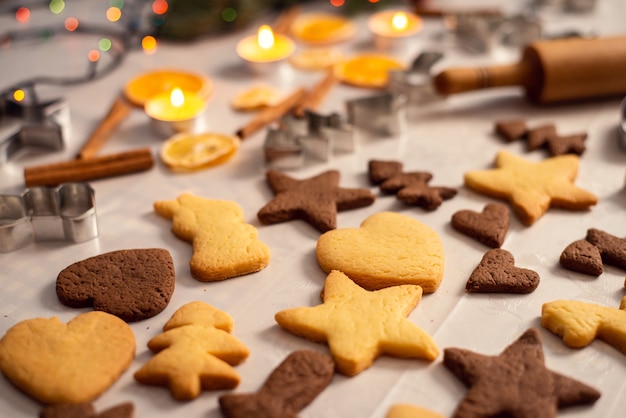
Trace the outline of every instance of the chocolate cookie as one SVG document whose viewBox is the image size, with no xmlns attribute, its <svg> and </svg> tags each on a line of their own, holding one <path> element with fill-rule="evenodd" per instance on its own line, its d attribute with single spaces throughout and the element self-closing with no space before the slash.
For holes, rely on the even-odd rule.
<svg viewBox="0 0 626 418">
<path fill-rule="evenodd" d="M 512 142 L 516 140 L 524 137 L 527 133 L 527 125 L 525 119 L 513 119 L 509 120 L 503 120 L 495 122 L 495 132 L 503 139 L 507 142 Z"/>
<path fill-rule="evenodd" d="M 500 354 L 496 356 L 489 356 L 458 348 L 448 348 L 444 350 L 444 366 L 469 388 L 465 396 L 458 405 L 452 418 L 479 417 L 496 417 L 513 416 L 517 418 L 553 418 L 557 416 L 558 409 L 569 406 L 591 404 L 598 400 L 601 395 L 597 390 L 585 384 L 550 370 L 545 366 L 540 332 L 535 328 L 530 328 Z"/>
<path fill-rule="evenodd" d="M 577 240 L 566 247 L 560 255 L 559 263 L 564 268 L 577 272 L 590 275 L 598 276 L 603 273 L 603 264 L 600 251 L 597 247 L 586 240 Z"/>
<path fill-rule="evenodd" d="M 466 284 L 466 290 L 470 292 L 489 293 L 529 293 L 535 290 L 539 284 L 540 278 L 538 274 L 532 270 L 520 268 L 514 266 L 514 258 L 510 252 L 502 249 L 494 249 L 485 253 L 481 261 L 471 274 Z"/>
<path fill-rule="evenodd" d="M 471 210 L 462 210 L 454 213 L 451 219 L 451 224 L 454 229 L 474 239 L 483 244 L 493 248 L 498 248 L 502 246 L 509 227 L 510 217 L 509 210 L 506 205 L 499 203 L 490 203 L 485 206 L 482 212 L 479 213 Z"/>
<path fill-rule="evenodd" d="M 334 362 L 330 356 L 311 350 L 300 350 L 292 353 L 271 373 L 258 392 L 246 394 L 230 394 L 224 395 L 219 398 L 220 409 L 226 418 L 273 418 L 277 417 L 290 418 L 297 418 L 297 413 L 313 401 L 317 395 L 325 389 L 331 382 L 334 372 Z"/>
<path fill-rule="evenodd" d="M 273 224 L 298 219 L 305 221 L 321 232 L 325 232 L 337 228 L 336 220 L 337 212 L 372 205 L 376 198 L 368 189 L 360 188 L 343 188 L 339 186 L 340 173 L 335 170 L 329 170 L 308 179 L 298 180 L 276 170 L 269 170 L 266 174 L 266 180 L 275 195 L 274 199 L 259 210 L 257 217 L 264 224 Z"/>
<path fill-rule="evenodd" d="M 626 238 L 619 238 L 606 232 L 593 228 L 592 228 L 587 231 L 586 240 L 596 246 L 599 250 L 604 263 L 626 270 Z"/>
<path fill-rule="evenodd" d="M 173 261 L 169 252 L 164 249 L 152 248 L 143 249 L 119 250 L 91 257 L 68 266 L 59 273 L 56 282 L 56 292 L 59 299 L 64 305 L 75 308 L 81 308 L 93 306 L 94 310 L 103 311 L 117 316 L 127 322 L 139 321 L 157 315 L 167 306 L 173 293 L 175 284 L 175 274 Z"/>
<path fill-rule="evenodd" d="M 39 418 L 134 418 L 134 404 L 130 402 L 123 403 L 105 410 L 100 413 L 96 413 L 93 403 L 85 402 L 84 403 L 70 404 L 60 404 L 48 406 L 40 411 Z"/>
<path fill-rule="evenodd" d="M 549 140 L 553 138 L 557 137 L 557 133 L 556 128 L 554 124 L 550 123 L 545 125 L 539 126 L 529 130 L 527 134 L 527 149 L 530 151 L 536 150 L 546 145 Z"/>
</svg>

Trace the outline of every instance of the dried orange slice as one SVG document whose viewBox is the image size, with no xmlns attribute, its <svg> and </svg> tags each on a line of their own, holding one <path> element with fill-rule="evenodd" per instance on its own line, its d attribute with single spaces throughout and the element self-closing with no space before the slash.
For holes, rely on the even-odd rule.
<svg viewBox="0 0 626 418">
<path fill-rule="evenodd" d="M 327 69 L 333 66 L 343 58 L 343 54 L 338 50 L 333 48 L 318 47 L 301 50 L 291 57 L 289 61 L 293 67 L 305 71 L 315 71 Z"/>
<path fill-rule="evenodd" d="M 328 44 L 342 42 L 352 37 L 356 32 L 356 27 L 350 20 L 338 15 L 327 13 L 310 13 L 302 15 L 295 19 L 291 26 L 291 31 L 294 37 L 303 42 L 314 44 Z"/>
<path fill-rule="evenodd" d="M 204 75 L 186 71 L 169 69 L 161 69 L 142 74 L 129 81 L 124 88 L 124 94 L 127 100 L 135 106 L 142 107 L 148 99 L 158 94 L 171 92 L 175 88 L 180 88 L 182 91 L 195 93 L 206 99 L 211 95 L 213 88 L 211 80 Z"/>
<path fill-rule="evenodd" d="M 238 149 L 240 141 L 236 136 L 233 136 L 210 132 L 196 134 L 184 133 L 176 135 L 169 139 L 161 146 L 160 153 L 160 157 L 164 164 L 175 170 L 182 171 L 192 171 L 217 165 L 225 162 L 231 158 Z"/>
<path fill-rule="evenodd" d="M 282 94 L 277 90 L 270 86 L 262 85 L 258 85 L 244 91 L 234 97 L 231 102 L 231 106 L 236 110 L 246 111 L 251 110 L 257 110 L 275 104 L 282 99 Z"/>
<path fill-rule="evenodd" d="M 389 78 L 388 71 L 395 70 L 405 70 L 405 65 L 399 61 L 393 58 L 383 55 L 369 54 L 354 57 L 341 62 L 335 65 L 333 69 L 338 79 L 345 83 L 360 87 L 377 88 L 383 88 L 387 85 Z"/>
</svg>

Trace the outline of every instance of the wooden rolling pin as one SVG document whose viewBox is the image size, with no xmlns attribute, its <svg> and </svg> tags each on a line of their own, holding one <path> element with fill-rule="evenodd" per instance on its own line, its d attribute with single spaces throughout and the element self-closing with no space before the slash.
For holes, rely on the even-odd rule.
<svg viewBox="0 0 626 418">
<path fill-rule="evenodd" d="M 434 77 L 434 88 L 440 93 L 446 95 L 494 87 L 519 86 L 524 88 L 527 96 L 531 101 L 543 104 L 586 99 L 626 95 L 626 36 L 599 38 L 573 38 L 539 41 L 525 47 L 520 61 L 514 64 L 471 68 L 456 68 L 446 69 Z"/>
</svg>

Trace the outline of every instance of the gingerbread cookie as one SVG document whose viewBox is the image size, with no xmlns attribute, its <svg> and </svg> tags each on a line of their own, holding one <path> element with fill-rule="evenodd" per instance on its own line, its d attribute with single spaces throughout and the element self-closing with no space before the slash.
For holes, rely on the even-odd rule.
<svg viewBox="0 0 626 418">
<path fill-rule="evenodd" d="M 337 228 L 336 220 L 337 212 L 371 205 L 375 201 L 375 197 L 368 189 L 356 188 L 351 189 L 339 187 L 340 173 L 335 170 L 330 170 L 305 180 L 298 180 L 276 170 L 269 170 L 266 174 L 266 180 L 275 195 L 274 199 L 260 209 L 257 215 L 259 220 L 264 224 L 272 224 L 300 219 L 305 221 L 322 233 Z"/>
<path fill-rule="evenodd" d="M 382 354 L 405 358 L 421 358 L 431 361 L 437 357 L 439 350 L 429 335 L 406 318 L 421 299 L 422 289 L 416 285 L 399 285 L 371 292 L 360 287 L 342 272 L 332 271 L 326 278 L 323 291 L 323 304 L 312 307 L 301 307 L 279 311 L 275 316 L 277 323 L 287 331 L 315 342 L 328 344 L 338 371 L 349 376 L 353 376 L 370 367 L 375 359 Z"/>
<path fill-rule="evenodd" d="M 542 125 L 531 129 L 527 131 L 527 150 L 532 151 L 537 150 L 545 145 L 553 138 L 557 137 L 557 133 L 555 124 L 550 123 L 548 124 Z"/>
<path fill-rule="evenodd" d="M 592 228 L 587 230 L 586 240 L 598 248 L 604 263 L 610 265 L 626 270 L 626 238 L 620 238 L 599 229 Z"/>
<path fill-rule="evenodd" d="M 493 248 L 501 248 L 509 228 L 509 211 L 507 207 L 500 203 L 491 203 L 486 205 L 480 213 L 469 210 L 461 210 L 454 213 L 451 219 L 451 224 L 454 229 L 474 239 L 483 244 Z"/>
<path fill-rule="evenodd" d="M 249 356 L 249 349 L 228 332 L 232 327 L 232 321 L 228 315 L 203 302 L 192 302 L 189 306 L 185 305 L 178 310 L 164 327 L 164 332 L 151 339 L 148 343 L 148 348 L 157 354 L 134 373 L 134 378 L 140 383 L 152 385 L 168 386 L 173 397 L 178 400 L 191 400 L 197 398 L 202 391 L 231 389 L 239 385 L 240 377 L 232 366 L 239 364 Z"/>
<path fill-rule="evenodd" d="M 56 292 L 59 299 L 64 305 L 76 308 L 93 306 L 94 310 L 104 311 L 117 316 L 128 322 L 137 321 L 149 318 L 161 312 L 168 304 L 174 291 L 175 283 L 175 274 L 173 261 L 169 252 L 163 249 L 152 248 L 146 249 L 120 250 L 98 255 L 75 263 L 62 270 L 56 279 Z"/>
<path fill-rule="evenodd" d="M 157 214 L 172 221 L 172 232 L 181 239 L 192 243 L 193 255 L 190 261 L 190 269 L 194 278 L 202 282 L 222 280 L 259 271 L 269 264 L 270 250 L 258 237 L 258 231 L 252 225 L 245 223 L 243 211 L 239 205 L 231 201 L 206 199 L 185 192 L 175 200 L 158 201 L 154 203 L 154 209 Z"/>
<path fill-rule="evenodd" d="M 600 393 L 590 386 L 547 369 L 544 363 L 541 337 L 538 329 L 530 328 L 500 354 L 496 356 L 485 355 L 458 348 L 448 348 L 444 350 L 444 366 L 469 388 L 465 396 L 458 405 L 452 418 L 514 416 L 519 418 L 556 417 L 559 409 L 567 406 L 591 404 L 600 398 Z"/>
<path fill-rule="evenodd" d="M 428 184 L 432 178 L 432 174 L 427 172 L 403 172 L 401 163 L 394 161 L 385 161 L 373 160 L 369 162 L 369 176 L 371 181 L 380 185 L 381 191 L 388 194 L 395 194 L 399 200 L 408 205 L 418 206 L 430 211 L 437 209 L 444 200 L 450 199 L 456 195 L 456 189 L 448 187 L 436 186 L 431 186 Z"/>
<path fill-rule="evenodd" d="M 542 304 L 541 325 L 555 334 L 561 336 L 566 345 L 573 348 L 580 348 L 591 344 L 597 337 L 626 355 L 626 296 L 621 302 L 619 309 L 580 301 L 568 300 L 558 300 Z"/>
<path fill-rule="evenodd" d="M 342 271 L 356 283 L 366 289 L 374 290 L 396 285 L 409 284 L 422 286 L 424 293 L 432 293 L 437 289 L 443 277 L 444 261 L 444 251 L 442 242 L 436 232 L 426 225 L 406 215 L 392 212 L 383 212 L 369 216 L 358 228 L 346 228 L 329 231 L 321 235 L 317 242 L 316 253 L 318 264 L 327 273 L 336 270 Z"/>
<path fill-rule="evenodd" d="M 500 151 L 497 155 L 494 169 L 471 171 L 466 173 L 464 177 L 466 186 L 479 193 L 509 201 L 515 213 L 523 224 L 531 225 L 547 212 L 550 207 L 556 207 L 571 210 L 586 210 L 597 203 L 598 199 L 595 195 L 574 185 L 574 181 L 577 175 L 579 159 L 576 155 L 568 155 L 553 157 L 536 163 L 528 161 L 506 151 Z"/>
<path fill-rule="evenodd" d="M 520 268 L 514 265 L 514 258 L 512 254 L 506 250 L 497 248 L 491 250 L 484 254 L 482 259 L 478 266 L 472 272 L 466 284 L 466 290 L 470 292 L 481 293 L 529 293 L 535 290 L 539 284 L 540 278 L 538 274 L 532 270 Z"/>
<path fill-rule="evenodd" d="M 0 370 L 18 388 L 35 399 L 45 404 L 53 404 L 91 402 L 111 386 L 130 365 L 135 355 L 135 336 L 127 323 L 115 316 L 104 312 L 94 311 L 76 316 L 65 325 L 57 318 L 38 318 L 22 321 L 10 328 L 0 340 Z"/>
<path fill-rule="evenodd" d="M 581 273 L 597 276 L 603 273 L 604 268 L 600 251 L 597 247 L 586 240 L 577 240 L 566 247 L 561 254 L 559 260 L 560 265 L 564 268 Z"/>
<path fill-rule="evenodd" d="M 39 418 L 134 418 L 134 404 L 131 402 L 126 402 L 107 409 L 99 413 L 97 413 L 92 403 L 87 402 L 83 403 L 51 405 L 40 411 Z"/>
<path fill-rule="evenodd" d="M 526 120 L 522 119 L 508 119 L 506 120 L 500 120 L 495 123 L 495 133 L 507 142 L 512 142 L 516 140 L 520 139 L 526 136 L 527 132 L 527 127 Z"/>
<path fill-rule="evenodd" d="M 330 356 L 310 350 L 300 350 L 292 353 L 279 365 L 270 374 L 258 392 L 247 394 L 230 394 L 224 395 L 219 398 L 220 409 L 226 418 L 246 418 L 251 417 L 260 418 L 291 417 L 296 418 L 298 412 L 311 403 L 319 393 L 323 391 L 330 383 L 334 374 L 334 362 Z"/>
</svg>

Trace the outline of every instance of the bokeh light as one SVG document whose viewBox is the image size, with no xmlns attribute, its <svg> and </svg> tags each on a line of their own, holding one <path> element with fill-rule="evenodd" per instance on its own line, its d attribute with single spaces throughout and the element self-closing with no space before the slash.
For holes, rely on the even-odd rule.
<svg viewBox="0 0 626 418">
<path fill-rule="evenodd" d="M 155 53 L 156 52 L 157 44 L 156 38 L 152 36 L 148 35 L 143 38 L 141 43 L 143 49 L 146 54 L 150 55 Z"/>
<path fill-rule="evenodd" d="M 64 0 L 51 0 L 49 4 L 49 8 L 52 13 L 56 14 L 60 14 L 65 8 L 65 4 Z"/>
<path fill-rule="evenodd" d="M 112 7 L 116 7 L 120 9 L 122 9 L 124 5 L 124 0 L 110 0 L 108 4 Z"/>
<path fill-rule="evenodd" d="M 112 45 L 112 41 L 108 38 L 103 38 L 99 40 L 98 45 L 99 49 L 104 52 L 108 51 L 111 49 Z"/>
<path fill-rule="evenodd" d="M 20 102 L 24 100 L 25 96 L 25 94 L 24 90 L 20 89 L 18 89 L 13 92 L 13 98 L 16 102 Z"/>
<path fill-rule="evenodd" d="M 93 49 L 88 52 L 88 57 L 89 61 L 93 62 L 97 62 L 100 58 L 100 52 L 97 50 Z"/>
<path fill-rule="evenodd" d="M 27 22 L 29 20 L 30 16 L 30 11 L 31 10 L 26 7 L 19 7 L 16 11 L 15 13 L 15 17 L 18 22 L 23 23 Z"/>
<path fill-rule="evenodd" d="M 222 11 L 222 19 L 226 22 L 232 22 L 236 19 L 237 15 L 237 13 L 235 9 L 230 7 L 226 8 Z"/>
<path fill-rule="evenodd" d="M 344 5 L 345 4 L 345 0 L 330 0 L 331 5 L 336 7 L 340 7 Z"/>
<path fill-rule="evenodd" d="M 69 17 L 64 21 L 64 26 L 66 30 L 71 32 L 75 31 L 78 27 L 79 23 L 77 19 L 73 17 Z"/>
<path fill-rule="evenodd" d="M 152 4 L 152 10 L 155 14 L 160 15 L 162 15 L 166 13 L 168 9 L 168 2 L 165 0 L 154 0 Z"/>
<path fill-rule="evenodd" d="M 106 18 L 111 22 L 117 22 L 121 17 L 121 13 L 122 15 L 121 9 L 117 7 L 109 7 L 106 12 Z"/>
</svg>

